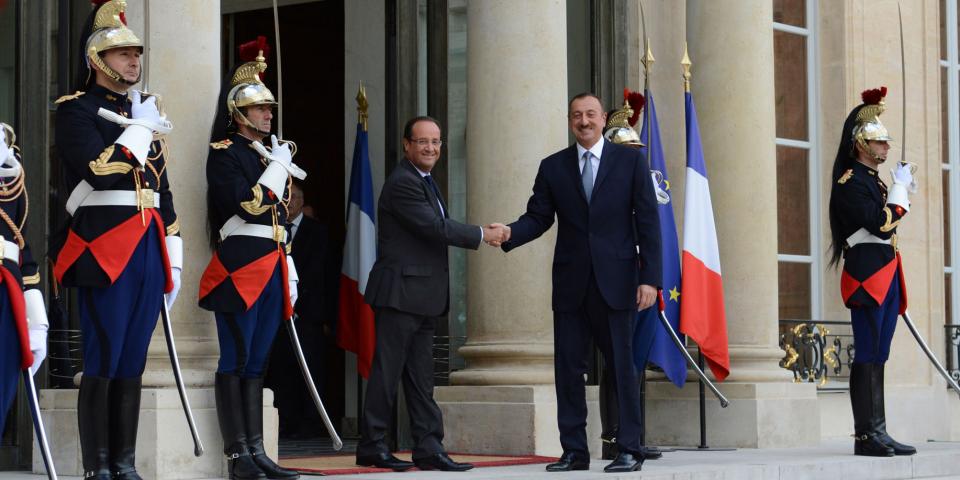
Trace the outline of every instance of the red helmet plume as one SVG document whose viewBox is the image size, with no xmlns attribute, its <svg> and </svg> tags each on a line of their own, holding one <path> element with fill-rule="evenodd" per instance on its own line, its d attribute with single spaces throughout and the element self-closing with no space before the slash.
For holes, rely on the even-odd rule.
<svg viewBox="0 0 960 480">
<path fill-rule="evenodd" d="M 641 92 L 631 92 L 628 88 L 624 88 L 624 100 L 628 102 L 634 114 L 629 118 L 628 122 L 631 126 L 635 126 L 640 116 L 642 110 L 645 104 L 645 98 Z"/>
<path fill-rule="evenodd" d="M 875 89 L 870 89 L 866 90 L 861 93 L 861 97 L 864 104 L 879 104 L 883 100 L 887 93 L 887 87 L 883 86 Z"/>
<path fill-rule="evenodd" d="M 244 43 L 239 46 L 239 58 L 241 62 L 247 62 L 254 61 L 262 49 L 264 58 L 269 58 L 270 51 L 270 47 L 265 36 L 261 35 L 254 40 Z"/>
</svg>

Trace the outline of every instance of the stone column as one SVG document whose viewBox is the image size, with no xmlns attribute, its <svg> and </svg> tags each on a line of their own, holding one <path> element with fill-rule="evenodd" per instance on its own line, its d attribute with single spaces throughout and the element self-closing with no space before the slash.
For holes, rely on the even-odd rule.
<svg viewBox="0 0 960 480">
<path fill-rule="evenodd" d="M 436 396 L 445 414 L 446 446 L 452 451 L 560 454 L 553 383 L 553 344 L 551 298 L 551 269 L 555 235 L 554 228 L 534 242 L 508 254 L 485 246 L 468 255 L 468 343 L 458 351 L 467 360 L 467 369 L 451 374 L 452 387 L 438 388 Z M 567 86 L 565 1 L 559 0 L 535 0 L 520 2 L 499 0 L 468 3 L 468 111 L 467 214 L 470 223 L 513 222 L 524 210 L 541 159 L 567 145 L 566 107 Z"/>
<path fill-rule="evenodd" d="M 819 415 L 814 384 L 792 384 L 789 372 L 777 366 L 784 353 L 778 348 L 776 167 L 773 56 L 772 5 L 766 0 L 687 0 L 687 28 L 693 73 L 692 84 L 710 183 L 717 222 L 732 372 L 721 388 L 731 400 L 731 406 L 723 410 L 708 392 L 707 420 L 710 444 L 743 447 L 783 447 L 815 444 L 819 439 Z M 655 384 L 648 388 L 648 440 L 653 443 L 684 444 L 698 442 L 697 384 L 692 382 L 679 392 L 671 384 Z"/>
<path fill-rule="evenodd" d="M 150 345 L 144 377 L 137 454 L 137 469 L 146 478 L 203 478 L 218 477 L 225 472 L 212 384 L 219 354 L 213 314 L 197 307 L 199 277 L 210 258 L 206 229 L 205 168 L 210 129 L 220 88 L 220 2 L 198 2 L 187 0 L 149 1 L 149 28 L 145 28 L 144 2 L 129 2 L 126 14 L 129 26 L 150 47 L 143 58 L 149 73 L 149 90 L 162 95 L 162 108 L 175 127 L 168 137 L 167 170 L 181 227 L 184 246 L 184 266 L 181 290 L 171 314 L 181 368 L 196 422 L 206 452 L 201 458 L 194 458 L 192 441 L 175 385 L 162 327 L 159 322 Z M 78 475 L 82 473 L 76 415 L 76 390 L 45 390 L 40 400 L 54 445 L 54 459 L 61 475 Z M 277 421 L 270 391 L 265 391 L 265 434 L 269 454 L 276 455 Z M 42 464 L 34 448 L 34 471 L 42 470 Z"/>
</svg>

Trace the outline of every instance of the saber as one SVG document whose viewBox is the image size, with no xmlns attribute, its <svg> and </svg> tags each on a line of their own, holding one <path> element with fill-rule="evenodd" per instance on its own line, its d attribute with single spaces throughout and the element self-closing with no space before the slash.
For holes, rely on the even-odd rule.
<svg viewBox="0 0 960 480">
<path fill-rule="evenodd" d="M 278 112 L 277 116 L 278 120 L 278 138 L 283 138 L 283 129 L 282 84 L 281 53 L 278 2 L 277 0 L 273 0 L 273 13 L 275 32 L 276 55 L 277 73 L 277 107 Z"/>
<path fill-rule="evenodd" d="M 148 93 L 149 68 L 150 54 L 150 4 L 149 0 L 143 0 L 144 22 L 143 49 L 143 53 L 146 58 L 146 62 L 141 62 L 142 68 L 142 72 L 141 85 L 143 93 Z"/>
<path fill-rule="evenodd" d="M 194 419 L 187 395 L 177 354 L 173 333 L 172 326 L 166 301 L 164 297 L 161 313 L 163 324 L 165 337 L 173 371 L 178 391 L 182 405 L 194 443 L 194 455 L 197 457 L 203 456 L 204 450 Z"/>
<path fill-rule="evenodd" d="M 286 323 L 291 342 L 298 362 L 302 371 L 304 379 L 314 403 L 331 438 L 333 443 L 333 448 L 338 451 L 342 449 L 343 443 L 336 431 L 320 398 L 302 350 L 295 324 L 297 317 L 295 314 Z"/>
<path fill-rule="evenodd" d="M 668 320 L 664 312 L 665 304 L 662 296 L 662 292 L 658 292 L 659 300 L 659 305 L 658 309 L 660 321 L 670 336 L 675 345 L 685 358 L 690 366 L 696 373 L 700 379 L 713 393 L 719 401 L 722 408 L 726 408 L 729 404 L 729 401 L 719 390 L 700 368 L 697 363 L 691 356 Z"/>
<path fill-rule="evenodd" d="M 28 403 L 32 414 L 34 427 L 39 447 L 46 470 L 48 479 L 53 480 L 59 480 L 56 471 L 48 441 L 40 412 L 37 390 L 33 378 L 28 369 L 21 371 L 25 386 Z"/>
<path fill-rule="evenodd" d="M 901 315 L 906 325 L 914 337 L 921 348 L 935 368 L 947 382 L 952 389 L 960 395 L 960 387 L 942 365 L 936 357 L 922 337 L 909 315 L 905 310 Z"/>
<path fill-rule="evenodd" d="M 901 164 L 906 164 L 905 153 L 906 155 L 906 130 L 907 126 L 906 121 L 906 81 L 905 58 L 905 51 L 903 27 L 902 12 L 900 3 L 898 2 L 899 31 L 900 37 L 901 69 L 902 90 L 901 95 L 902 116 L 901 149 Z"/>
</svg>

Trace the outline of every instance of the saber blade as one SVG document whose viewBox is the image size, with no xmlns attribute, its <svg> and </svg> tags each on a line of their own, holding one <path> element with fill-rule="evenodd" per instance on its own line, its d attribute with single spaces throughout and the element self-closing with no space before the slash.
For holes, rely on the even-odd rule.
<svg viewBox="0 0 960 480">
<path fill-rule="evenodd" d="M 723 395 L 715 385 L 700 368 L 695 360 L 691 356 L 668 320 L 663 310 L 659 310 L 659 317 L 661 322 L 673 341 L 675 345 L 685 358 L 690 366 L 704 383 L 713 393 L 719 401 L 722 408 L 726 408 L 729 404 L 729 400 Z"/>
<path fill-rule="evenodd" d="M 338 451 L 342 449 L 343 443 L 331 421 L 317 390 L 301 347 L 295 324 L 296 315 L 294 317 L 285 322 L 287 326 L 291 342 L 309 392 L 328 432 L 333 443 L 333 448 Z"/>
<path fill-rule="evenodd" d="M 947 382 L 954 391 L 960 395 L 960 386 L 947 371 L 936 357 L 922 337 L 922 336 L 907 312 L 905 311 L 901 316 L 909 330 L 916 340 L 921 348 L 935 368 Z"/>
<path fill-rule="evenodd" d="M 21 371 L 26 389 L 28 403 L 32 414 L 34 427 L 39 447 L 49 480 L 59 480 L 56 471 L 41 415 L 36 387 L 33 377 L 28 369 Z"/>
<path fill-rule="evenodd" d="M 181 402 L 194 443 L 194 455 L 197 457 L 203 456 L 204 450 L 195 422 L 186 392 L 175 344 L 172 326 L 166 301 L 166 297 L 162 301 L 161 314 L 163 322 L 164 331 L 172 368 Z"/>
</svg>

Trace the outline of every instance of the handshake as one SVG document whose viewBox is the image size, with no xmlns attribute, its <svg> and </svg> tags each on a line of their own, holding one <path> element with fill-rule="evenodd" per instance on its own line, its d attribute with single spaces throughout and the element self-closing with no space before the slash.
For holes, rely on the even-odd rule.
<svg viewBox="0 0 960 480">
<path fill-rule="evenodd" d="M 483 241 L 493 247 L 500 247 L 502 243 L 508 241 L 510 238 L 511 231 L 510 227 L 500 223 L 492 223 L 483 227 Z"/>
</svg>

